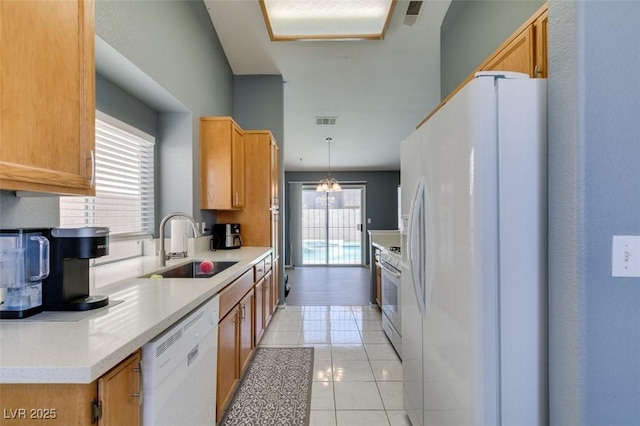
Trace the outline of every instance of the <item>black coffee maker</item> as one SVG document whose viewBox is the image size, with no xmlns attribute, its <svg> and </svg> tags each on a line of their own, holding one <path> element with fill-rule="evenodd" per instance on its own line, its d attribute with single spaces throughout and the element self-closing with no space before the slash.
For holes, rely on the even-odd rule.
<svg viewBox="0 0 640 426">
<path fill-rule="evenodd" d="M 57 228 L 43 229 L 42 232 L 50 242 L 50 271 L 48 277 L 42 282 L 44 311 L 82 311 L 94 309 L 108 305 L 108 297 L 96 295 L 89 296 L 90 279 L 89 274 L 89 259 L 105 256 L 109 253 L 109 227 L 83 227 L 81 228 Z"/>
</svg>

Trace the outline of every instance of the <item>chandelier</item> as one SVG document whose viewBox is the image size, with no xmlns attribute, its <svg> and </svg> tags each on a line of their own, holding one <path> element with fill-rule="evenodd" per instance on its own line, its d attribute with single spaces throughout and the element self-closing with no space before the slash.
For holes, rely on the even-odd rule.
<svg viewBox="0 0 640 426">
<path fill-rule="evenodd" d="M 316 188 L 316 192 L 338 192 L 343 190 L 340 185 L 336 179 L 331 177 L 330 145 L 332 141 L 332 138 L 326 138 L 326 142 L 328 143 L 328 150 L 329 154 L 328 159 L 329 159 L 328 166 L 328 177 L 320 180 Z"/>
</svg>

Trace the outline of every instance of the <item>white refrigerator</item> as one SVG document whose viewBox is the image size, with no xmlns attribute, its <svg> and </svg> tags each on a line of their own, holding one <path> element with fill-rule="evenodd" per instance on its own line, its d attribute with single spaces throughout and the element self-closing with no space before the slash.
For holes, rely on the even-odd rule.
<svg viewBox="0 0 640 426">
<path fill-rule="evenodd" d="M 546 201 L 546 79 L 529 79 L 524 73 L 480 73 L 401 144 L 402 235 L 403 395 L 404 407 L 413 425 L 505 425 L 542 425 L 548 422 L 547 394 Z"/>
</svg>

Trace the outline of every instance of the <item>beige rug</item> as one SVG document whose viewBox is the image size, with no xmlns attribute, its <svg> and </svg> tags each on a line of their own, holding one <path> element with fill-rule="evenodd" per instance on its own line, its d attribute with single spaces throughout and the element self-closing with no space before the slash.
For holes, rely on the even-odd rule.
<svg viewBox="0 0 640 426">
<path fill-rule="evenodd" d="M 252 425 L 269 426 L 273 425 L 292 426 L 309 426 L 314 353 L 313 348 L 257 348 L 253 358 L 219 426 Z"/>
</svg>

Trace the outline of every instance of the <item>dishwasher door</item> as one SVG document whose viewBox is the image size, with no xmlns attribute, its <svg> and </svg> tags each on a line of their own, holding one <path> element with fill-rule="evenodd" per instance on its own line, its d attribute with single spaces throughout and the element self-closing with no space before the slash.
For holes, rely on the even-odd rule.
<svg viewBox="0 0 640 426">
<path fill-rule="evenodd" d="M 219 313 L 219 297 L 215 296 L 162 334 L 143 346 L 142 353 L 142 380 L 143 384 L 142 413 L 142 426 L 204 425 L 215 425 L 216 415 L 216 388 L 218 327 Z"/>
</svg>

